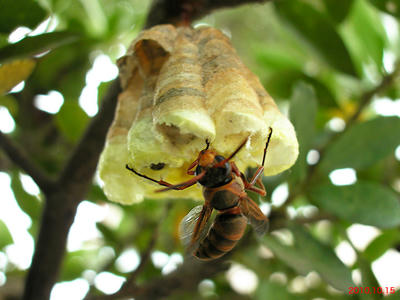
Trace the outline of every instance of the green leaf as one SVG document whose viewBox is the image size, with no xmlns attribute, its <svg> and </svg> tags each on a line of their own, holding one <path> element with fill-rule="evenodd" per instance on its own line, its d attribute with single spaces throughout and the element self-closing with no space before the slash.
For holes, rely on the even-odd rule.
<svg viewBox="0 0 400 300">
<path fill-rule="evenodd" d="M 340 23 L 346 18 L 353 4 L 353 0 L 342 1 L 332 0 L 325 0 L 323 1 L 326 7 L 326 11 L 335 22 Z"/>
<path fill-rule="evenodd" d="M 56 123 L 65 136 L 72 142 L 77 142 L 81 136 L 89 120 L 89 118 L 76 101 L 65 101 L 59 112 L 55 117 Z"/>
<path fill-rule="evenodd" d="M 266 88 L 273 98 L 290 98 L 293 87 L 298 81 L 302 81 L 312 86 L 314 89 L 319 105 L 327 107 L 338 107 L 335 99 L 332 93 L 323 82 L 319 81 L 312 77 L 306 75 L 300 71 L 287 70 L 283 70 L 274 73 L 274 75 L 267 79 L 265 83 L 264 82 Z"/>
<path fill-rule="evenodd" d="M 107 201 L 107 197 L 105 196 L 104 192 L 101 187 L 95 184 L 92 184 L 89 191 L 87 195 L 87 199 L 93 202 L 103 201 Z"/>
<path fill-rule="evenodd" d="M 8 43 L 8 35 L 4 34 L 1 34 L 0 32 L 0 48 L 6 46 Z"/>
<path fill-rule="evenodd" d="M 91 66 L 89 56 L 95 46 L 93 40 L 81 39 L 80 40 L 72 44 L 65 45 L 54 50 L 40 58 L 40 62 L 37 66 L 34 72 L 30 78 L 30 82 L 46 90 L 56 90 L 63 94 L 65 99 L 78 99 L 85 84 L 85 77 L 87 72 Z"/>
<path fill-rule="evenodd" d="M 69 281 L 81 277 L 83 272 L 88 269 L 93 269 L 94 266 L 98 266 L 99 260 L 99 250 L 97 249 L 95 250 L 80 250 L 72 252 L 68 252 L 64 260 L 63 265 L 62 271 L 60 275 L 60 281 Z"/>
<path fill-rule="evenodd" d="M 394 16 L 398 18 L 400 18 L 400 0 L 368 0 L 379 9 Z"/>
<path fill-rule="evenodd" d="M 16 99 L 13 96 L 9 95 L 0 95 L 0 106 L 1 106 L 5 107 L 14 118 L 17 116 L 18 110 L 18 103 Z"/>
<path fill-rule="evenodd" d="M 314 203 L 323 209 L 343 219 L 351 222 L 380 227 L 381 228 L 391 228 L 400 225 L 400 203 L 397 195 L 387 188 L 377 183 L 369 182 L 358 182 L 353 185 L 344 186 L 324 185 L 313 188 L 310 193 L 311 198 Z"/>
<path fill-rule="evenodd" d="M 308 233 L 303 227 L 295 226 L 290 226 L 290 230 L 293 232 L 295 240 L 295 246 L 292 247 L 281 244 L 274 236 L 265 236 L 264 241 L 266 246 L 271 249 L 275 255 L 291 267 L 296 270 L 299 274 L 304 275 L 313 270 L 319 273 L 321 277 L 335 288 L 347 292 L 349 286 L 355 286 L 351 278 L 351 272 L 337 257 L 331 248 L 323 244 Z"/>
<path fill-rule="evenodd" d="M 388 230 L 384 232 L 373 240 L 364 251 L 363 255 L 369 262 L 373 262 L 374 261 L 384 254 L 390 248 L 400 241 L 400 233 L 398 229 L 394 229 L 392 230 Z"/>
<path fill-rule="evenodd" d="M 306 260 L 308 261 L 314 270 L 318 272 L 323 279 L 334 287 L 343 291 L 348 291 L 348 287 L 354 285 L 350 271 L 339 259 L 334 252 L 332 248 L 322 243 L 316 239 L 302 227 L 297 225 L 291 225 L 290 229 L 294 235 L 295 239 L 295 246 Z"/>
<path fill-rule="evenodd" d="M 115 232 L 107 226 L 105 224 L 101 223 L 97 222 L 99 223 L 96 223 L 96 227 L 102 234 L 107 244 L 107 245 L 111 245 L 116 248 L 119 244 L 119 242 L 118 237 L 117 237 Z"/>
<path fill-rule="evenodd" d="M 304 83 L 300 82 L 294 88 L 293 94 L 291 99 L 289 115 L 291 121 L 294 125 L 299 143 L 299 156 L 294 167 L 292 167 L 291 179 L 295 182 L 304 178 L 307 166 L 306 157 L 314 139 L 315 133 L 315 121 L 317 110 L 317 103 L 314 91 L 310 86 Z"/>
<path fill-rule="evenodd" d="M 364 0 L 355 0 L 352 11 L 344 27 L 344 36 L 346 40 L 346 43 L 352 51 L 354 60 L 358 64 L 358 68 L 362 71 L 363 65 L 368 64 L 375 63 L 377 70 L 381 70 L 383 63 L 383 55 L 385 44 L 385 31 L 382 22 L 381 16 Z"/>
<path fill-rule="evenodd" d="M 367 287 L 379 287 L 379 283 L 373 272 L 371 263 L 366 260 L 363 256 L 364 255 L 358 255 L 357 262 L 359 268 L 361 273 L 362 282 L 362 286 Z M 375 300 L 382 299 L 381 295 L 377 293 L 371 293 L 369 294 L 365 293 L 361 295 L 360 295 L 362 300 Z"/>
<path fill-rule="evenodd" d="M 4 94 L 10 90 L 19 83 L 24 80 L 27 79 L 33 70 L 36 64 L 36 61 L 32 59 L 21 59 L 23 60 L 18 60 L 7 63 L 0 65 L 0 94 Z"/>
<path fill-rule="evenodd" d="M 258 288 L 255 294 L 255 298 L 253 299 L 262 300 L 269 299 L 290 300 L 302 300 L 306 299 L 302 297 L 301 296 L 292 294 L 288 292 L 287 287 L 282 285 L 264 280 L 265 281 L 258 285 Z"/>
<path fill-rule="evenodd" d="M 260 64 L 268 68 L 269 71 L 274 70 L 274 71 L 294 69 L 299 70 L 303 69 L 304 61 L 304 57 L 296 52 L 293 48 L 288 47 L 284 47 L 281 45 L 269 45 L 261 44 L 254 48 L 253 50 L 256 61 Z"/>
<path fill-rule="evenodd" d="M 37 197 L 30 194 L 26 192 L 23 188 L 18 172 L 14 172 L 11 177 L 12 181 L 11 182 L 11 187 L 18 204 L 23 211 L 31 217 L 32 221 L 39 219 L 41 212 L 41 203 Z"/>
<path fill-rule="evenodd" d="M 4 248 L 6 246 L 13 243 L 14 242 L 12 237 L 5 223 L 1 220 L 0 221 L 0 250 Z"/>
<path fill-rule="evenodd" d="M 8 33 L 20 26 L 24 26 L 28 27 L 32 29 L 38 25 L 42 21 L 43 21 L 47 14 L 45 10 L 39 5 L 37 1 L 31 0 L 0 0 L 0 33 Z"/>
<path fill-rule="evenodd" d="M 64 281 L 68 281 L 73 280 L 80 277 L 84 271 L 85 271 L 86 267 L 84 260 L 84 259 L 78 256 L 74 253 L 73 255 L 69 254 L 68 255 L 65 260 L 63 264 L 63 270 L 61 273 L 60 279 Z"/>
<path fill-rule="evenodd" d="M 47 33 L 39 35 L 25 38 L 17 43 L 8 45 L 0 49 L 0 63 L 20 58 L 29 57 L 62 46 L 62 45 L 76 41 L 79 38 L 76 34 L 64 31 Z"/>
<path fill-rule="evenodd" d="M 275 1 L 276 10 L 281 17 L 291 24 L 293 29 L 306 41 L 314 48 L 320 57 L 324 58 L 326 62 L 339 71 L 355 76 L 356 74 L 352 60 L 341 38 L 331 23 L 326 19 L 324 15 L 303 1 L 295 0 L 286 0 L 284 1 Z"/>
<path fill-rule="evenodd" d="M 282 244 L 278 239 L 271 235 L 268 235 L 263 238 L 264 243 L 277 257 L 288 265 L 301 275 L 305 275 L 312 270 L 312 268 L 307 260 L 304 259 L 297 250 L 296 248 Z"/>
<path fill-rule="evenodd" d="M 108 91 L 110 84 L 114 81 L 110 81 L 106 82 L 101 82 L 99 86 L 98 87 L 98 97 L 97 102 L 99 107 L 101 106 L 101 102 L 104 98 L 104 97 Z"/>
<path fill-rule="evenodd" d="M 328 172 L 334 169 L 345 168 L 351 168 L 362 169 L 369 166 L 392 153 L 399 144 L 400 138 L 400 117 L 379 117 L 372 120 L 362 123 L 357 124 L 352 127 L 337 139 L 332 146 L 328 148 L 320 164 L 320 171 Z"/>
</svg>

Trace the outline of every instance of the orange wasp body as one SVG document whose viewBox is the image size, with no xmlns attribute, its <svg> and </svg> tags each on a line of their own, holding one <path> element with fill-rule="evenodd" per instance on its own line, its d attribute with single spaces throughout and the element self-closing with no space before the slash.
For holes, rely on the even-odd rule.
<svg viewBox="0 0 400 300">
<path fill-rule="evenodd" d="M 250 223 L 258 234 L 262 234 L 267 230 L 268 220 L 256 203 L 247 196 L 246 189 L 264 196 L 266 192 L 261 180 L 261 176 L 263 172 L 266 152 L 272 133 L 271 129 L 265 146 L 262 164 L 256 171 L 251 180 L 247 181 L 244 174 L 240 172 L 235 163 L 229 160 L 246 144 L 247 138 L 227 159 L 219 155 L 213 150 L 209 150 L 209 145 L 207 141 L 207 147 L 199 153 L 198 157 L 189 167 L 187 173 L 195 176 L 188 181 L 175 185 L 170 184 L 161 180 L 156 180 L 139 173 L 127 165 L 126 168 L 137 175 L 167 187 L 158 191 L 177 190 L 183 190 L 198 182 L 203 186 L 204 205 L 197 206 L 188 213 L 181 222 L 180 229 L 181 238 L 193 255 L 202 260 L 210 260 L 218 258 L 232 250 L 244 234 L 247 224 Z M 209 230 L 207 224 L 214 208 L 219 212 Z"/>
</svg>

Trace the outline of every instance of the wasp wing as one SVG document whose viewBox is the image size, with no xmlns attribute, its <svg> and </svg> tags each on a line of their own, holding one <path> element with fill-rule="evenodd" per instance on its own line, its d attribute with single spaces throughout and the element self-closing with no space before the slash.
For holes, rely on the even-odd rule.
<svg viewBox="0 0 400 300">
<path fill-rule="evenodd" d="M 204 204 L 206 205 L 200 205 L 193 208 L 182 220 L 179 227 L 179 235 L 183 245 L 189 250 L 193 250 L 196 246 L 205 236 L 208 230 L 207 222 L 211 214 L 212 210 L 211 206 Z"/>
<path fill-rule="evenodd" d="M 268 218 L 264 215 L 258 205 L 250 198 L 246 196 L 246 197 L 241 198 L 239 202 L 240 207 L 243 214 L 248 220 L 248 221 L 255 231 L 258 236 L 262 235 L 268 230 L 269 224 Z"/>
<path fill-rule="evenodd" d="M 184 217 L 180 223 L 179 230 L 179 236 L 181 240 L 183 245 L 186 247 L 189 245 L 192 238 L 193 232 L 194 229 L 198 220 L 203 207 L 204 206 L 200 205 L 195 207 Z"/>
</svg>

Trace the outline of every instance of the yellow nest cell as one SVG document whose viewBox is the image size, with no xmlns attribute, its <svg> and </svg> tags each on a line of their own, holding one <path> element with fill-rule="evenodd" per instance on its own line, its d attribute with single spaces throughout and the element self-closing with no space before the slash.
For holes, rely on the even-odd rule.
<svg viewBox="0 0 400 300">
<path fill-rule="evenodd" d="M 264 175 L 273 175 L 286 170 L 294 164 L 298 155 L 298 144 L 293 126 L 287 118 L 281 114 L 273 100 L 265 90 L 257 78 L 241 61 L 229 40 L 221 31 L 208 27 L 194 29 L 186 27 L 175 28 L 171 25 L 161 25 L 142 32 L 129 49 L 127 54 L 118 61 L 123 92 L 119 97 L 115 118 L 107 137 L 107 142 L 100 161 L 99 172 L 104 184 L 104 191 L 110 200 L 125 204 L 137 202 L 144 198 L 186 197 L 201 198 L 201 188 L 194 186 L 184 191 L 155 192 L 160 186 L 155 183 L 134 174 L 125 168 L 126 163 L 140 173 L 155 179 L 167 181 L 174 184 L 187 180 L 190 176 L 186 174 L 187 167 L 196 159 L 198 154 L 206 145 L 206 140 L 211 141 L 211 147 L 224 156 L 228 156 L 249 136 L 247 144 L 233 159 L 241 170 L 260 164 L 270 126 L 273 132 L 266 159 Z"/>
</svg>

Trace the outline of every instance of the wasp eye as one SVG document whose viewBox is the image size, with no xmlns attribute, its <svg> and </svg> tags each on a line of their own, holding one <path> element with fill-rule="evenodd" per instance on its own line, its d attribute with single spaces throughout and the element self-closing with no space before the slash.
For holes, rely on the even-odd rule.
<svg viewBox="0 0 400 300">
<path fill-rule="evenodd" d="M 200 174 L 203 170 L 203 168 L 199 165 L 197 165 L 195 172 L 195 174 L 196 176 Z"/>
<path fill-rule="evenodd" d="M 223 161 L 225 158 L 224 157 L 220 155 L 216 155 L 215 158 L 215 160 L 217 163 Z"/>
</svg>

